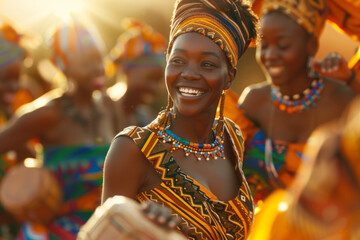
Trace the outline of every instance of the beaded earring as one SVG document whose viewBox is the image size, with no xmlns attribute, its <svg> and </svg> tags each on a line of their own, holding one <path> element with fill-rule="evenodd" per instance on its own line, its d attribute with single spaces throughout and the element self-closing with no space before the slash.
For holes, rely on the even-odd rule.
<svg viewBox="0 0 360 240">
<path fill-rule="evenodd" d="M 173 104 L 173 102 L 169 94 L 168 96 L 168 103 L 166 109 L 159 112 L 158 116 L 149 126 L 150 129 L 153 130 L 160 131 L 162 130 L 171 123 L 171 115 Z M 176 114 L 175 113 L 174 118 L 176 118 Z"/>
<path fill-rule="evenodd" d="M 223 136 L 223 134 L 224 128 L 223 130 L 224 124 L 224 115 L 223 115 L 225 99 L 225 91 L 223 90 L 220 100 L 219 113 L 219 117 L 218 122 L 215 129 L 216 135 L 217 137 Z"/>
</svg>

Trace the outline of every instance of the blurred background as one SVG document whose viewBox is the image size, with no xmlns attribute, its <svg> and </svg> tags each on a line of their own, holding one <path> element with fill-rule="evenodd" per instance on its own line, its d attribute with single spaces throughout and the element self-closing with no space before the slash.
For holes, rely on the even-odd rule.
<svg viewBox="0 0 360 240">
<path fill-rule="evenodd" d="M 46 80 L 42 79 L 34 68 L 35 63 L 44 56 L 42 45 L 44 44 L 43 40 L 46 36 L 48 29 L 58 22 L 69 17 L 70 13 L 77 16 L 87 24 L 92 24 L 102 38 L 104 43 L 105 51 L 109 51 L 115 43 L 118 36 L 123 31 L 121 23 L 122 19 L 129 17 L 143 20 L 149 24 L 167 38 L 169 31 L 169 26 L 173 5 L 176 0 L 157 0 L 153 1 L 145 0 L 30 0 L 0 0 L 0 15 L 15 23 L 20 30 L 35 36 L 32 40 L 33 50 L 33 59 L 27 62 L 29 76 L 33 76 L 35 80 L 32 84 L 39 84 L 39 89 L 47 84 Z M 320 40 L 320 48 L 316 57 L 320 61 L 328 52 L 335 51 L 341 53 L 345 58 L 349 60 L 356 50 L 358 43 L 343 35 L 327 24 Z M 245 54 L 239 62 L 237 78 L 232 87 L 235 92 L 240 94 L 247 85 L 265 80 L 264 76 L 255 59 L 255 49 L 251 48 Z"/>
</svg>

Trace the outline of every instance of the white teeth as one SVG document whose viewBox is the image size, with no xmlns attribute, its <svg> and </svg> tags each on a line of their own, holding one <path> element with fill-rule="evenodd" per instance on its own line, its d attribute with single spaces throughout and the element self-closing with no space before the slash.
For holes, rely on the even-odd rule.
<svg viewBox="0 0 360 240">
<path fill-rule="evenodd" d="M 179 90 L 182 95 L 187 96 L 198 96 L 202 94 L 204 92 L 202 91 L 201 90 L 192 88 L 180 87 Z"/>
<path fill-rule="evenodd" d="M 271 74 L 279 74 L 283 69 L 283 67 L 268 67 L 268 72 Z"/>
</svg>

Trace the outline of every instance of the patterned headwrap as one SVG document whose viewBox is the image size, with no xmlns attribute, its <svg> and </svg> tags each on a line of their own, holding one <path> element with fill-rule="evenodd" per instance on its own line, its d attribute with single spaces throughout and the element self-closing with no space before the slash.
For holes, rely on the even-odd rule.
<svg viewBox="0 0 360 240">
<path fill-rule="evenodd" d="M 123 22 L 125 28 L 125 32 L 120 35 L 114 48 L 110 52 L 108 58 L 113 62 L 117 64 L 121 64 L 125 68 L 136 66 L 158 66 L 163 67 L 165 64 L 165 57 L 164 53 L 165 49 L 165 38 L 161 34 L 157 32 L 149 26 L 142 22 L 137 20 L 127 19 Z"/>
<path fill-rule="evenodd" d="M 298 24 L 305 28 L 308 33 L 312 34 L 318 38 L 323 30 L 327 15 L 328 11 L 326 1 L 324 0 L 254 0 L 253 5 L 253 10 L 260 15 L 264 15 L 268 12 L 274 10 L 279 11 L 295 20 Z"/>
<path fill-rule="evenodd" d="M 0 69 L 5 67 L 12 63 L 13 62 L 18 59 L 23 58 L 26 56 L 26 52 L 19 44 L 20 40 L 22 36 L 10 25 L 8 23 L 4 22 L 0 19 Z"/>
<path fill-rule="evenodd" d="M 329 12 L 328 19 L 344 32 L 348 35 L 353 39 L 360 42 L 360 0 L 327 0 L 329 8 Z"/>
<path fill-rule="evenodd" d="M 72 18 L 72 21 L 66 24 L 61 25 L 57 27 L 51 36 L 50 41 L 51 59 L 53 63 L 63 71 L 64 71 L 69 64 L 72 57 L 85 49 L 93 48 L 94 46 L 99 47 L 99 43 L 100 44 L 84 25 L 83 25 L 78 21 Z"/>
<path fill-rule="evenodd" d="M 238 60 L 245 51 L 256 34 L 256 30 L 253 22 L 249 22 L 253 19 L 248 20 L 244 13 L 247 9 L 240 9 L 241 0 L 178 0 L 175 5 L 172 19 L 168 54 L 170 53 L 175 38 L 182 34 L 190 32 L 197 32 L 209 38 L 217 44 L 225 54 L 233 68 L 235 68 Z"/>
</svg>

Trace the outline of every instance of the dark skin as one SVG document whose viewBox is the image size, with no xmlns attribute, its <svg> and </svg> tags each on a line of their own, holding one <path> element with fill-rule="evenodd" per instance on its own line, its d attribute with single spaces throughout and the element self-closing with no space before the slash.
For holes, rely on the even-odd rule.
<svg viewBox="0 0 360 240">
<path fill-rule="evenodd" d="M 85 56 L 84 59 L 80 54 L 73 57 L 70 65 L 65 71 L 66 76 L 72 84 L 73 88 L 67 92 L 57 91 L 50 92 L 41 97 L 42 101 L 38 100 L 31 103 L 23 108 L 19 112 L 0 133 L 0 154 L 11 150 L 19 144 L 24 143 L 34 137 L 39 138 L 40 142 L 44 147 L 48 147 L 62 145 L 87 144 L 95 143 L 96 137 L 100 136 L 105 144 L 111 141 L 115 131 L 110 111 L 111 107 L 111 102 L 107 97 L 102 96 L 100 101 L 93 103 L 92 92 L 99 88 L 99 84 L 102 80 L 104 72 L 100 52 L 94 48 L 84 52 Z M 72 117 L 66 114 L 61 101 L 62 96 L 66 94 L 69 98 L 73 109 L 76 109 L 82 117 L 88 121 L 88 129 L 78 122 Z M 97 122 L 93 121 L 93 115 L 95 107 L 101 116 Z M 95 127 L 102 130 L 95 136 L 92 130 Z"/>
<path fill-rule="evenodd" d="M 139 106 L 143 105 L 145 106 L 151 104 L 155 96 L 159 92 L 160 84 L 163 78 L 163 68 L 159 66 L 143 66 L 135 66 L 124 69 L 119 65 L 119 69 L 123 73 L 126 79 L 127 89 L 124 95 L 117 101 L 115 103 L 117 121 L 117 130 L 122 131 L 125 127 L 133 125 L 137 125 L 139 121 L 138 116 L 136 116 L 136 111 Z"/>
<path fill-rule="evenodd" d="M 349 86 L 352 90 L 358 94 L 360 93 L 360 74 L 358 71 L 352 70 L 348 68 L 348 63 L 344 57 L 338 53 L 332 52 L 327 55 L 321 62 L 314 60 L 312 63 L 312 67 L 319 73 L 324 76 L 339 80 L 343 82 Z"/>
<path fill-rule="evenodd" d="M 176 40 L 168 58 L 165 76 L 168 92 L 173 100 L 176 116 L 173 120 L 170 127 L 171 131 L 180 137 L 191 141 L 211 143 L 214 139 L 211 129 L 214 121 L 216 110 L 222 91 L 230 87 L 236 71 L 228 67 L 225 55 L 218 46 L 209 39 L 197 33 L 187 33 L 179 36 Z M 119 137 L 112 143 L 105 162 L 102 202 L 115 195 L 122 195 L 134 199 L 138 193 L 152 189 L 160 185 L 162 181 L 148 161 L 132 140 L 126 137 Z M 236 175 L 234 168 L 236 159 L 227 133 L 224 142 L 226 160 L 214 159 L 198 161 L 193 155 L 186 157 L 182 150 L 175 150 L 172 155 L 182 171 L 189 175 L 213 193 L 220 201 L 227 201 L 233 199 L 237 194 L 241 183 L 240 176 Z M 164 147 L 170 151 L 170 146 L 167 142 Z M 189 94 L 190 89 L 198 93 Z"/>
<path fill-rule="evenodd" d="M 312 80 L 307 77 L 307 61 L 309 56 L 314 56 L 317 50 L 317 42 L 314 36 L 308 35 L 304 29 L 294 21 L 288 17 L 278 12 L 272 12 L 262 17 L 261 21 L 260 36 L 262 36 L 260 44 L 257 50 L 257 58 L 267 74 L 268 78 L 268 82 L 248 87 L 243 93 L 239 101 L 250 119 L 263 130 L 269 138 L 281 140 L 292 143 L 300 143 L 305 142 L 316 127 L 322 124 L 335 119 L 339 117 L 348 103 L 355 97 L 355 93 L 346 86 L 337 81 L 326 78 L 324 78 L 325 86 L 321 94 L 321 99 L 316 102 L 316 106 L 300 113 L 288 114 L 275 107 L 271 101 L 270 86 L 270 82 L 278 87 L 281 93 L 287 95 L 292 95 L 300 93 L 310 86 Z"/>
<path fill-rule="evenodd" d="M 65 73 L 72 84 L 74 88 L 69 92 L 53 91 L 48 93 L 41 97 L 40 105 L 38 100 L 27 105 L 16 114 L 0 132 L 0 155 L 12 150 L 16 150 L 21 146 L 26 146 L 27 141 L 33 138 L 38 138 L 44 147 L 63 145 L 88 144 L 95 143 L 97 137 L 90 131 L 85 128 L 71 117 L 66 114 L 60 100 L 64 93 L 70 98 L 74 108 L 81 112 L 85 119 L 89 119 L 89 129 L 95 128 L 94 121 L 91 121 L 92 113 L 92 92 L 98 88 L 100 82 L 104 72 L 102 65 L 102 59 L 98 50 L 94 49 L 88 49 L 85 54 L 85 58 L 75 55 L 71 62 L 71 66 L 65 70 Z M 104 143 L 109 143 L 115 133 L 115 130 L 111 116 L 112 103 L 109 98 L 103 96 L 101 100 L 95 104 L 102 117 L 98 121 L 97 127 L 102 130 L 100 132 Z M 7 213 L 4 217 L 0 216 L 0 224 L 15 222 Z"/>
</svg>

